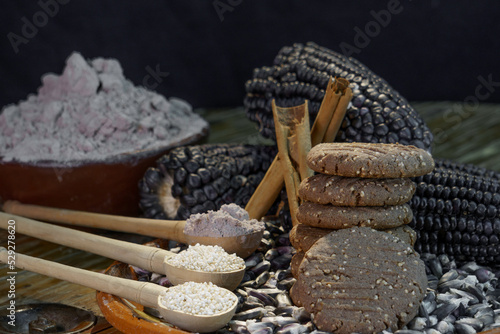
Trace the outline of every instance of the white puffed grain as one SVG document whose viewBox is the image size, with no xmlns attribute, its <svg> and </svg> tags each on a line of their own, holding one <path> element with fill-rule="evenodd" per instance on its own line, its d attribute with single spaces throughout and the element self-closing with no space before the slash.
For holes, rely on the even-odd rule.
<svg viewBox="0 0 500 334">
<path fill-rule="evenodd" d="M 234 254 L 228 254 L 221 246 L 212 246 L 196 244 L 195 246 L 189 246 L 187 250 L 181 252 L 167 260 L 167 262 L 175 267 L 207 272 L 225 272 L 243 269 L 245 268 L 245 263 L 243 259 Z"/>
<path fill-rule="evenodd" d="M 222 313 L 229 310 L 237 301 L 237 297 L 233 293 L 226 289 L 217 286 L 210 282 L 206 283 L 186 282 L 186 283 L 168 288 L 160 299 L 162 304 L 168 309 L 196 315 L 212 315 Z"/>
</svg>

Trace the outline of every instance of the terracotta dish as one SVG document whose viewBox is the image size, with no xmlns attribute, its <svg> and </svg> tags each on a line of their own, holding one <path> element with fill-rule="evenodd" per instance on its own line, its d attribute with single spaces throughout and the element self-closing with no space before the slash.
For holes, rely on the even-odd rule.
<svg viewBox="0 0 500 334">
<path fill-rule="evenodd" d="M 0 197 L 1 201 L 10 200 L 16 200 L 26 203 L 85 211 L 120 215 L 135 216 L 139 215 L 139 207 L 138 182 L 144 174 L 147 168 L 153 166 L 155 161 L 174 147 L 197 143 L 208 134 L 208 129 L 204 128 L 201 132 L 184 140 L 156 150 L 143 150 L 121 155 L 109 160 L 101 162 L 81 162 L 65 165 L 48 162 L 38 162 L 34 164 L 13 162 L 3 162 L 0 158 Z"/>
</svg>

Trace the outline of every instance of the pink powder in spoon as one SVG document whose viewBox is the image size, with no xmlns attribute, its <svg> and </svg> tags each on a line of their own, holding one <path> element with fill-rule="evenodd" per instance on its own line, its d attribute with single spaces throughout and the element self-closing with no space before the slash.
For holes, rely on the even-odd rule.
<svg viewBox="0 0 500 334">
<path fill-rule="evenodd" d="M 218 211 L 209 210 L 207 213 L 193 214 L 186 220 L 186 224 L 184 228 L 184 233 L 193 236 L 216 237 L 223 237 L 245 235 L 259 231 L 263 231 L 265 227 L 264 223 L 255 219 L 249 219 L 248 213 L 242 208 L 235 203 L 222 205 Z"/>
<path fill-rule="evenodd" d="M 38 95 L 31 95 L 24 101 L 4 107 L 0 113 L 0 159 L 4 161 L 34 162 L 39 161 L 51 161 L 70 164 L 81 161 L 100 161 L 123 154 L 145 149 L 158 149 L 181 141 L 208 129 L 208 123 L 193 111 L 190 105 L 182 100 L 173 98 L 167 99 L 161 95 L 142 87 L 138 87 L 124 77 L 121 66 L 117 60 L 98 58 L 87 62 L 79 53 L 74 53 L 66 60 L 66 65 L 61 75 L 47 74 L 42 77 L 42 85 L 38 90 Z"/>
</svg>

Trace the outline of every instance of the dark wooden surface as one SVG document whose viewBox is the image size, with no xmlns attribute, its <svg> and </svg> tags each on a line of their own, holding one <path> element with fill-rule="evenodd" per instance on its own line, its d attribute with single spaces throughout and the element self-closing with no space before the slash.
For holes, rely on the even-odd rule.
<svg viewBox="0 0 500 334">
<path fill-rule="evenodd" d="M 463 104 L 454 102 L 414 103 L 414 107 L 420 112 L 433 131 L 440 134 L 433 149 L 433 156 L 478 164 L 488 168 L 500 171 L 500 105 L 484 104 L 477 108 L 468 110 L 463 108 Z M 94 290 L 70 283 L 22 270 L 16 270 L 16 305 L 32 303 L 60 303 L 88 310 L 99 317 L 99 323 L 88 333 L 119 333 L 104 320 L 96 303 Z M 93 271 L 102 271 L 112 263 L 110 259 L 55 244 L 16 234 L 16 251 L 25 254 Z M 211 123 L 211 132 L 207 142 L 270 143 L 257 135 L 257 126 L 247 119 L 242 109 L 230 109 L 232 110 L 198 111 Z M 0 266 L 0 309 L 6 306 L 9 300 L 7 294 L 7 266 Z M 142 243 L 147 240 L 138 236 L 115 233 L 105 233 L 106 236 Z M 3 229 L 0 233 L 0 246 L 7 246 L 7 234 Z"/>
</svg>

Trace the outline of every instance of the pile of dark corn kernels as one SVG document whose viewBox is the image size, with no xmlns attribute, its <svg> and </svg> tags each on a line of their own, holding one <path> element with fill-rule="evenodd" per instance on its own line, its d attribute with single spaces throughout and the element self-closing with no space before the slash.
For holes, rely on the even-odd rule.
<svg viewBox="0 0 500 334">
<path fill-rule="evenodd" d="M 444 255 L 437 256 L 433 254 L 425 253 L 420 256 L 425 262 L 429 285 L 427 293 L 419 308 L 417 316 L 404 328 L 395 332 L 400 334 L 419 333 L 433 334 L 446 333 L 472 334 L 500 327 L 500 268 L 480 266 L 473 262 L 458 264 Z M 309 315 L 302 307 L 294 306 L 289 296 L 289 290 L 295 281 L 291 274 L 290 262 L 295 250 L 290 244 L 288 236 L 288 228 L 279 221 L 266 221 L 266 229 L 260 247 L 246 259 L 246 272 L 242 282 L 235 292 L 239 299 L 239 303 L 236 313 L 227 326 L 219 330 L 220 334 L 233 332 L 239 334 L 288 334 L 321 333 L 313 324 Z M 166 286 L 171 285 L 166 277 L 134 268 L 140 280 L 147 280 Z M 176 245 L 172 245 L 171 251 L 177 252 L 182 249 Z"/>
</svg>

